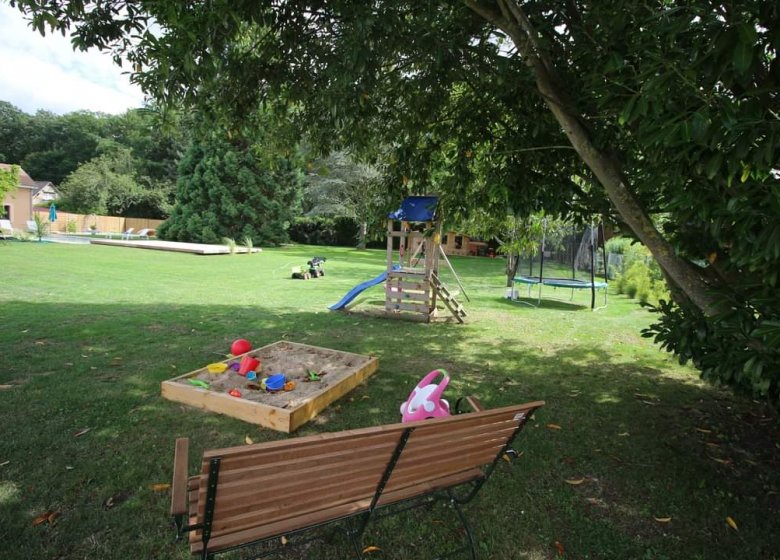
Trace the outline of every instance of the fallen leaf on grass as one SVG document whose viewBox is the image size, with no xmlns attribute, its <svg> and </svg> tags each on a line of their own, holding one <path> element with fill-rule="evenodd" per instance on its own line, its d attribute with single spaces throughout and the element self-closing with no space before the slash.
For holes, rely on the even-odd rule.
<svg viewBox="0 0 780 560">
<path fill-rule="evenodd" d="M 673 517 L 654 517 L 654 520 L 660 523 L 667 523 L 671 522 L 672 518 Z"/>
<path fill-rule="evenodd" d="M 562 430 L 562 427 L 556 424 L 550 423 L 546 425 L 547 428 L 555 430 Z"/>
<path fill-rule="evenodd" d="M 365 553 L 363 554 L 370 552 L 381 551 L 381 548 L 371 545 L 373 546 L 368 546 L 363 549 L 362 553 Z"/>
<path fill-rule="evenodd" d="M 729 516 L 726 517 L 726 522 L 732 529 L 737 530 L 738 530 L 738 528 L 737 524 L 733 518 Z"/>
<path fill-rule="evenodd" d="M 158 483 L 156 484 L 152 484 L 151 487 L 152 491 L 157 493 L 166 491 L 170 488 L 171 484 L 167 483 Z"/>
<path fill-rule="evenodd" d="M 35 527 L 44 523 L 48 522 L 49 516 L 53 514 L 53 511 L 49 510 L 35 517 L 32 522 L 32 526 Z"/>
<path fill-rule="evenodd" d="M 581 479 L 565 479 L 565 483 L 572 485 L 579 485 L 583 483 L 584 483 L 585 479 L 583 478 L 579 478 Z"/>
<path fill-rule="evenodd" d="M 254 442 L 251 437 L 247 435 L 245 438 L 245 443 L 249 445 L 252 445 Z"/>
<path fill-rule="evenodd" d="M 619 437 L 626 437 L 630 435 L 630 433 L 628 432 L 623 432 L 616 435 Z"/>
<path fill-rule="evenodd" d="M 80 437 L 84 435 L 90 431 L 92 429 L 90 428 L 85 428 L 80 430 L 79 430 L 73 434 L 73 437 Z"/>
<path fill-rule="evenodd" d="M 559 556 L 563 556 L 565 553 L 565 549 L 563 545 L 558 541 L 555 541 L 554 544 L 555 547 Z"/>
<path fill-rule="evenodd" d="M 0 384 L 0 390 L 7 390 L 12 389 L 16 386 L 9 384 Z"/>
<path fill-rule="evenodd" d="M 6 466 L 6 465 L 10 464 L 10 460 L 6 460 L 8 461 L 5 461 L 1 463 L 0 462 L 0 467 Z"/>
<path fill-rule="evenodd" d="M 282 546 L 286 546 L 288 544 L 288 540 L 287 537 L 283 535 L 282 537 L 281 535 L 280 541 L 282 545 Z"/>
<path fill-rule="evenodd" d="M 61 515 L 60 511 L 49 510 L 35 517 L 32 522 L 33 527 L 40 525 L 44 523 L 54 524 L 57 518 Z"/>
<path fill-rule="evenodd" d="M 712 433 L 712 430 L 696 427 L 695 430 L 701 433 L 708 434 Z"/>
</svg>

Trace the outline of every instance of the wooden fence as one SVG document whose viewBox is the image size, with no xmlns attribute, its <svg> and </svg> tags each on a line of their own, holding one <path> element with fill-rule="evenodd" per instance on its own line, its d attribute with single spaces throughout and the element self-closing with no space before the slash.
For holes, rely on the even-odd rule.
<svg viewBox="0 0 780 560">
<path fill-rule="evenodd" d="M 75 233 L 90 232 L 90 227 L 94 225 L 97 231 L 103 233 L 122 233 L 133 227 L 135 233 L 144 228 L 157 229 L 164 220 L 144 218 L 139 218 L 77 214 L 57 211 L 57 220 L 49 225 L 49 232 L 68 232 L 68 223 L 75 223 Z M 49 208 L 36 208 L 33 210 L 49 221 Z"/>
</svg>

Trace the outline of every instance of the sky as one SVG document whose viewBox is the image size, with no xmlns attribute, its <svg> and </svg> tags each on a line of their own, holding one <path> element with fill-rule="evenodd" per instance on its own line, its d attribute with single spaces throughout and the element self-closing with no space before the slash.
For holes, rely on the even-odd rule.
<svg viewBox="0 0 780 560">
<path fill-rule="evenodd" d="M 140 89 L 129 82 L 129 77 L 122 74 L 123 70 L 114 64 L 110 55 L 93 49 L 87 52 L 74 52 L 69 37 L 63 37 L 60 33 L 48 34 L 44 37 L 30 28 L 20 12 L 0 1 L 0 101 L 7 101 L 24 111 L 32 114 L 40 108 L 59 114 L 82 110 L 114 114 L 122 113 L 128 109 L 142 106 L 144 97 Z"/>
</svg>

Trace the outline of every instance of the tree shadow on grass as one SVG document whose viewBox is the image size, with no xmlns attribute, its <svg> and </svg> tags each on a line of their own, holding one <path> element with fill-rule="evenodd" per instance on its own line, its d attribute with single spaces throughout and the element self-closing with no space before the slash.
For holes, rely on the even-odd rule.
<svg viewBox="0 0 780 560">
<path fill-rule="evenodd" d="M 672 558 L 684 541 L 687 550 L 704 550 L 707 557 L 769 557 L 777 547 L 778 432 L 775 418 L 762 408 L 670 371 L 662 358 L 637 365 L 598 346 L 576 342 L 542 349 L 525 346 L 520 336 L 511 345 L 463 325 L 427 325 L 346 314 L 257 307 L 205 305 L 92 305 L 10 302 L 3 305 L 0 384 L 13 385 L 1 393 L 0 421 L 5 427 L 0 462 L 11 461 L 0 469 L 0 531 L 12 558 L 53 557 L 189 557 L 184 546 L 173 542 L 166 492 L 155 492 L 152 485 L 169 482 L 174 438 L 191 437 L 191 467 L 205 449 L 242 444 L 249 435 L 256 443 L 289 436 L 161 399 L 159 383 L 218 359 L 235 337 L 249 338 L 257 347 L 282 339 L 378 356 L 381 369 L 369 381 L 329 407 L 295 435 L 397 422 L 399 405 L 424 373 L 438 366 L 452 371 L 449 399 L 473 393 L 489 408 L 544 398 L 548 403 L 517 442 L 523 456 L 513 465 L 503 464 L 471 509 L 482 549 L 488 557 L 553 556 L 550 543 L 560 540 L 573 555 L 596 558 L 641 557 L 650 549 Z M 421 557 L 431 519 L 412 517 L 376 526 L 368 538 L 380 543 L 388 558 Z M 30 526 L 36 514 L 49 510 L 62 512 L 54 525 Z M 344 549 L 325 545 L 309 558 L 341 558 Z M 722 522 L 728 514 L 740 523 L 739 535 Z M 674 519 L 663 525 L 653 517 Z"/>
</svg>

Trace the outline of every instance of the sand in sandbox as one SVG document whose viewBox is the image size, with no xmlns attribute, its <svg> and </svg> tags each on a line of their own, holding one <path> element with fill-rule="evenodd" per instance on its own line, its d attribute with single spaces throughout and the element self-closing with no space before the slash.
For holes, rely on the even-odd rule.
<svg viewBox="0 0 780 560">
<path fill-rule="evenodd" d="M 234 370 L 229 368 L 223 373 L 211 374 L 205 368 L 193 376 L 177 379 L 175 382 L 190 386 L 189 379 L 196 379 L 204 381 L 209 384 L 209 390 L 226 394 L 233 389 L 238 389 L 244 399 L 280 408 L 294 408 L 306 401 L 326 391 L 329 387 L 350 376 L 373 359 L 366 356 L 304 345 L 280 342 L 247 353 L 261 362 L 256 381 L 249 381 Z M 247 388 L 251 384 L 259 386 L 261 378 L 282 372 L 288 381 L 295 381 L 295 388 L 290 391 L 269 392 Z M 320 381 L 309 381 L 309 371 L 313 371 L 320 377 Z M 222 362 L 228 364 L 241 361 L 235 359 Z"/>
</svg>

